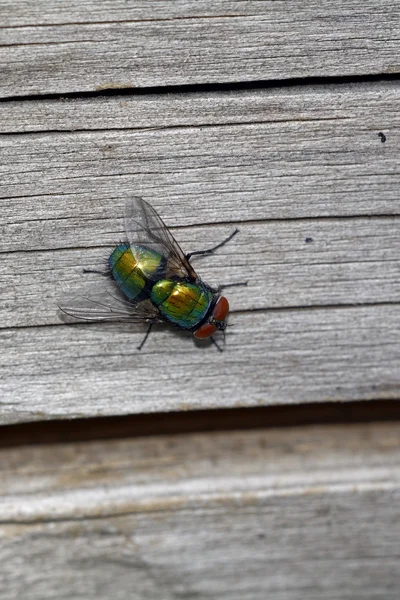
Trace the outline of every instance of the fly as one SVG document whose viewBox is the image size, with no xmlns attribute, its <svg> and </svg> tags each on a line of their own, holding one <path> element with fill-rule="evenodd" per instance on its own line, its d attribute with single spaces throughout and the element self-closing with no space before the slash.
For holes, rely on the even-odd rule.
<svg viewBox="0 0 400 600">
<path fill-rule="evenodd" d="M 201 280 L 190 263 L 190 257 L 211 254 L 228 242 L 238 233 L 238 228 L 227 238 L 215 247 L 185 254 L 156 211 L 142 198 L 134 197 L 125 204 L 125 228 L 127 241 L 116 246 L 109 255 L 107 272 L 89 271 L 109 276 L 117 289 L 112 291 L 97 285 L 95 290 L 81 295 L 75 295 L 71 299 L 61 303 L 59 307 L 62 312 L 73 318 L 88 321 L 109 321 L 146 322 L 148 326 L 147 332 L 138 349 L 141 350 L 149 335 L 152 327 L 155 323 L 168 323 L 184 330 L 191 331 L 196 339 L 210 339 L 220 352 L 222 349 L 213 337 L 217 331 L 225 332 L 229 307 L 228 300 L 221 294 L 222 288 L 248 284 L 238 283 L 213 288 Z"/>
</svg>

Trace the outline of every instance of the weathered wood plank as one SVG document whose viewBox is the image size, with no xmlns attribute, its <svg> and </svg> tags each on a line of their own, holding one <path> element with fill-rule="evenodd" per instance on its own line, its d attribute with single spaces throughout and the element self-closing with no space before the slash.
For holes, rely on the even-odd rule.
<svg viewBox="0 0 400 600">
<path fill-rule="evenodd" d="M 113 234 L 121 228 L 122 200 L 133 193 L 147 197 L 166 218 L 169 225 L 190 225 L 198 223 L 237 222 L 282 218 L 386 214 L 399 214 L 398 190 L 400 186 L 400 117 L 396 107 L 400 99 L 400 86 L 365 86 L 365 97 L 362 101 L 364 86 L 342 90 L 340 86 L 330 92 L 316 88 L 303 96 L 301 90 L 294 94 L 292 118 L 278 92 L 250 92 L 246 94 L 194 95 L 192 108 L 179 117 L 181 103 L 172 104 L 164 119 L 159 117 L 165 107 L 153 98 L 147 102 L 133 100 L 127 103 L 125 116 L 120 112 L 116 123 L 121 130 L 111 131 L 50 132 L 26 135 L 8 135 L 0 137 L 0 203 L 3 232 L 0 241 L 0 251 L 57 248 L 93 244 L 94 236 L 101 232 L 103 237 L 96 243 L 114 243 Z M 100 104 L 94 124 L 98 126 L 103 113 L 105 127 L 109 126 L 113 108 L 126 100 L 112 98 Z M 76 113 L 79 126 L 92 127 L 86 106 L 78 103 Z M 153 115 L 157 126 L 152 129 L 129 130 L 136 116 L 140 127 L 147 127 Z M 254 106 L 253 123 L 240 123 L 247 106 Z M 104 236 L 104 219 L 108 220 L 112 236 Z M 205 122 L 201 124 L 203 108 L 208 101 L 209 107 Z M 388 140 L 383 144 L 378 134 L 382 129 Z M 188 121 L 195 115 L 196 126 L 187 126 Z M 52 127 L 58 114 L 57 109 L 50 121 Z"/>
<path fill-rule="evenodd" d="M 252 223 L 241 224 L 239 236 L 215 255 L 192 261 L 195 267 L 204 280 L 215 286 L 219 284 L 248 281 L 248 286 L 229 290 L 231 305 L 236 311 L 292 307 L 395 302 L 400 299 L 400 218 L 313 219 Z M 97 281 L 100 288 L 105 280 L 97 275 L 83 274 L 83 268 L 103 269 L 113 246 L 89 248 L 30 252 L 12 252 L 3 254 L 0 263 L 0 328 L 43 325 L 60 323 L 56 308 L 61 289 L 67 286 L 82 294 L 87 283 Z M 212 246 L 225 238 L 232 229 L 227 226 L 201 227 L 175 230 L 176 237 L 186 251 Z M 99 228 L 92 238 L 92 243 L 113 236 L 108 220 L 98 221 Z M 122 231 L 114 231 L 114 240 L 117 244 L 123 236 Z M 72 233 L 73 219 L 70 225 Z"/>
<path fill-rule="evenodd" d="M 0 454 L 0 582 L 1 600 L 52 600 L 56 598 L 140 599 L 213 598 L 236 600 L 295 600 L 306 597 L 313 600 L 397 600 L 400 581 L 398 564 L 400 469 L 400 437 L 397 423 L 344 426 L 312 427 L 242 433 L 207 434 L 2 450 Z"/>
<path fill-rule="evenodd" d="M 110 2 L 98 5 L 93 13 L 93 1 L 69 3 L 61 12 L 56 1 L 37 4 L 33 0 L 23 3 L 15 12 L 15 3 L 1 2 L 0 93 L 2 97 L 32 94 L 60 93 L 126 87 L 134 87 L 295 78 L 314 76 L 352 75 L 399 72 L 398 43 L 400 32 L 399 8 L 396 0 L 365 0 L 361 14 L 358 0 L 311 2 L 293 1 L 289 3 L 272 1 L 241 3 L 200 2 L 197 8 L 194 2 L 174 2 L 174 8 L 165 2 L 118 3 L 115 15 Z"/>
<path fill-rule="evenodd" d="M 263 3 L 258 0 L 222 0 L 212 3 L 208 0 L 176 0 L 172 3 L 168 0 L 135 0 L 135 2 L 126 2 L 126 0 L 103 0 L 100 4 L 94 0 L 72 0 L 59 4 L 53 0 L 42 0 L 40 5 L 30 0 L 14 3 L 9 0 L 0 0 L 0 9 L 4 18 L 2 27 L 19 27 L 44 24 L 49 25 L 71 23 L 87 23 L 89 14 L 91 22 L 99 23 L 119 22 L 117 21 L 142 20 L 150 21 L 205 17 L 212 18 L 219 14 L 233 17 L 244 16 L 251 16 L 262 8 Z"/>
<path fill-rule="evenodd" d="M 71 98 L 4 101 L 1 106 L 0 133 L 28 132 L 130 129 L 205 126 L 210 125 L 229 125 L 243 123 L 280 123 L 288 121 L 315 122 L 326 120 L 344 121 L 349 124 L 358 123 L 360 130 L 387 131 L 396 130 L 399 124 L 398 105 L 400 101 L 400 86 L 398 81 L 381 81 L 371 83 L 316 85 L 307 85 L 261 89 L 209 92 L 105 96 L 93 98 Z M 388 143 L 394 142 L 389 136 Z"/>
<path fill-rule="evenodd" d="M 235 326 L 228 330 L 226 352 L 220 354 L 212 347 L 197 347 L 190 335 L 181 335 L 166 328 L 154 331 L 141 353 L 135 350 L 144 332 L 118 324 L 88 324 L 5 329 L 0 332 L 1 358 L 0 392 L 1 422 L 6 423 L 53 418 L 63 418 L 144 412 L 280 404 L 335 400 L 395 399 L 400 396 L 400 305 L 278 310 L 232 314 L 231 321 Z"/>
<path fill-rule="evenodd" d="M 195 94 L 192 105 L 184 95 L 158 100 L 154 97 L 101 99 L 97 109 L 92 102 L 76 102 L 77 132 L 15 133 L 1 137 L 1 251 L 0 322 L 3 348 L 1 394 L 3 423 L 51 417 L 70 417 L 191 408 L 328 400 L 399 398 L 399 306 L 384 305 L 398 302 L 400 286 L 398 217 L 367 218 L 354 215 L 398 215 L 400 135 L 399 86 L 387 83 L 382 85 L 319 87 L 279 92 L 272 90 L 232 94 Z M 133 193 L 145 195 L 166 219 L 187 251 L 219 241 L 238 223 L 242 234 L 215 257 L 195 263 L 200 273 L 212 283 L 250 280 L 249 288 L 229 290 L 236 326 L 229 330 L 227 351 L 223 356 L 194 347 L 193 340 L 160 331 L 142 355 L 135 349 L 142 333 L 122 326 L 30 327 L 57 324 L 55 295 L 58 283 L 79 286 L 85 281 L 81 268 L 100 265 L 111 245 L 123 237 L 122 215 L 124 198 Z M 17 117 L 21 115 L 20 130 L 54 128 L 60 115 L 60 103 L 5 103 L 8 131 L 18 130 Z M 71 127 L 74 113 L 66 111 L 59 129 Z M 375 304 L 383 305 L 331 310 L 330 305 Z M 116 132 L 103 129 L 111 126 L 111 114 L 116 113 Z M 384 145 L 378 136 L 380 129 L 388 136 Z"/>
</svg>

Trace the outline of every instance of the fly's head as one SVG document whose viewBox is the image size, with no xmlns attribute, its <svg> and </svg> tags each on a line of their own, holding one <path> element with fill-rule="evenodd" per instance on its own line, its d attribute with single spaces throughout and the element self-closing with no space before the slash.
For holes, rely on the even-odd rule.
<svg viewBox="0 0 400 600">
<path fill-rule="evenodd" d="M 218 300 L 213 309 L 211 314 L 206 322 L 198 329 L 194 332 L 194 336 L 198 339 L 205 339 L 211 337 L 217 330 L 224 332 L 227 326 L 226 320 L 229 310 L 229 302 L 225 297 L 221 296 Z"/>
</svg>

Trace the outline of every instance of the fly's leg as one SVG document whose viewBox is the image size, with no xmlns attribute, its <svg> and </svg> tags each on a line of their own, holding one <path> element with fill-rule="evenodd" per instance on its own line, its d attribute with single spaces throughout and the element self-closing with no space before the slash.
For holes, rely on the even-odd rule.
<svg viewBox="0 0 400 600">
<path fill-rule="evenodd" d="M 223 351 L 223 349 L 221 347 L 216 341 L 213 337 L 210 337 L 211 342 L 215 345 L 218 350 L 218 351 L 222 353 Z"/>
<path fill-rule="evenodd" d="M 84 268 L 83 271 L 83 273 L 93 273 L 98 274 L 105 277 L 111 276 L 109 271 L 103 271 L 92 269 L 88 269 Z"/>
<path fill-rule="evenodd" d="M 153 324 L 154 323 L 150 323 L 148 327 L 147 331 L 140 345 L 136 348 L 140 351 L 144 345 L 147 340 L 148 336 L 149 337 Z"/>
<path fill-rule="evenodd" d="M 223 290 L 227 288 L 234 287 L 247 287 L 248 283 L 248 281 L 244 281 L 246 282 L 231 283 L 227 284 L 223 284 L 219 286 L 216 288 L 211 288 L 211 290 L 214 294 L 218 294 L 219 293 Z"/>
<path fill-rule="evenodd" d="M 190 253 L 186 254 L 186 259 L 189 261 L 192 256 L 202 256 L 212 254 L 218 249 L 223 246 L 231 240 L 239 231 L 239 229 L 235 229 L 232 234 L 220 243 L 214 247 L 206 250 L 195 251 Z"/>
<path fill-rule="evenodd" d="M 244 281 L 246 282 L 231 283 L 227 284 L 223 284 L 219 286 L 218 286 L 217 290 L 218 292 L 230 287 L 247 287 L 248 283 L 248 281 Z"/>
</svg>

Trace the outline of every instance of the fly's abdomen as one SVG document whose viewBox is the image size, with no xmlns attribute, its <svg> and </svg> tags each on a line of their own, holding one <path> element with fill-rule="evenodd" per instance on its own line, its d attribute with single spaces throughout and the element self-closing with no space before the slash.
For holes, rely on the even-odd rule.
<svg viewBox="0 0 400 600">
<path fill-rule="evenodd" d="M 151 299 L 157 306 L 160 312 L 165 319 L 185 329 L 191 329 L 197 325 L 206 315 L 213 297 L 211 292 L 199 285 L 182 282 L 176 282 L 163 279 L 154 284 L 151 293 Z"/>
<path fill-rule="evenodd" d="M 119 244 L 113 251 L 109 259 L 109 263 L 112 275 L 121 290 L 130 301 L 137 301 L 142 299 L 144 291 L 148 281 L 148 277 L 159 269 L 163 259 L 160 254 L 152 250 L 145 248 L 138 248 L 138 253 L 139 259 L 135 258 L 129 244 Z"/>
</svg>

